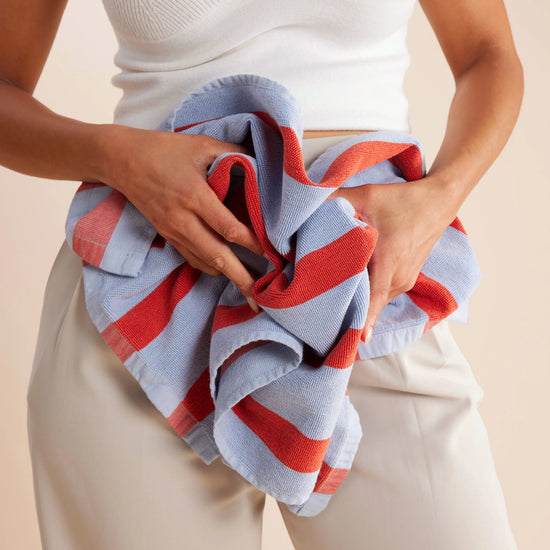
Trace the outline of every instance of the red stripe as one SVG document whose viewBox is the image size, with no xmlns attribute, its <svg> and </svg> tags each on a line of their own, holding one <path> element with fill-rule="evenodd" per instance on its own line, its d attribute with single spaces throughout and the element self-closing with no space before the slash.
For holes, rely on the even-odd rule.
<svg viewBox="0 0 550 550">
<path fill-rule="evenodd" d="M 395 165 L 400 170 L 407 181 L 415 181 L 423 177 L 422 159 L 422 155 L 418 147 L 412 144 L 407 144 L 407 148 L 405 149 L 399 154 L 389 159 L 391 163 Z"/>
<path fill-rule="evenodd" d="M 457 230 L 465 234 L 466 234 L 465 228 L 463 226 L 461 222 L 457 216 L 450 225 L 450 227 L 452 227 Z"/>
<path fill-rule="evenodd" d="M 210 393 L 210 380 L 209 369 L 207 366 L 199 377 L 191 387 L 186 396 L 167 419 L 178 434 L 182 437 L 197 423 L 202 421 L 214 411 L 214 403 Z"/>
<path fill-rule="evenodd" d="M 184 407 L 180 404 L 174 412 L 173 414 L 178 413 L 171 422 L 169 419 L 169 422 L 175 431 L 183 438 L 197 423 L 196 419 L 192 415 L 188 414 Z"/>
<path fill-rule="evenodd" d="M 174 133 L 178 133 L 186 130 L 198 125 L 208 122 L 212 121 L 219 120 L 224 117 L 218 117 L 206 120 L 197 122 L 182 126 L 179 127 L 174 129 Z"/>
<path fill-rule="evenodd" d="M 262 306 L 279 309 L 295 306 L 312 299 L 337 286 L 351 277 L 364 271 L 373 252 L 376 240 L 376 232 L 371 226 L 361 227 L 357 226 L 325 246 L 308 254 L 299 260 L 296 265 L 292 282 L 288 285 L 288 279 L 284 273 L 278 273 L 274 270 L 257 281 L 254 288 L 253 298 Z M 337 266 L 337 269 L 330 269 L 329 266 Z"/>
<path fill-rule="evenodd" d="M 293 424 L 262 405 L 249 396 L 247 396 L 237 404 L 231 408 L 242 422 L 250 428 L 265 444 L 281 463 L 300 473 L 311 473 L 319 470 L 326 452 L 330 439 L 320 440 L 310 439 L 299 431 Z"/>
<path fill-rule="evenodd" d="M 75 227 L 73 238 L 72 247 L 75 253 L 88 262 L 99 267 L 103 258 L 105 251 L 123 211 L 127 201 L 126 197 L 114 189 L 106 198 L 87 214 L 78 221 Z"/>
<path fill-rule="evenodd" d="M 220 305 L 216 308 L 214 320 L 212 328 L 212 334 L 218 330 L 230 326 L 248 321 L 258 315 L 259 313 L 254 312 L 248 303 L 248 302 L 237 306 L 232 306 Z"/>
<path fill-rule="evenodd" d="M 337 369 L 344 369 L 350 367 L 356 359 L 358 345 L 363 331 L 362 329 L 349 328 L 333 349 L 329 354 L 324 362 L 325 365 Z"/>
<path fill-rule="evenodd" d="M 101 334 L 105 341 L 123 363 L 133 354 L 135 350 L 133 346 L 132 346 L 114 323 L 110 323 L 103 331 Z"/>
<path fill-rule="evenodd" d="M 291 128 L 281 127 L 280 130 L 285 141 L 284 170 L 291 177 L 300 183 L 320 187 L 331 187 L 338 188 L 349 178 L 359 172 L 382 161 L 389 159 L 401 169 L 407 179 L 415 180 L 422 178 L 422 162 L 421 153 L 415 145 L 408 143 L 391 143 L 380 141 L 367 141 L 355 144 L 344 151 L 334 160 L 319 183 L 314 183 L 308 178 L 304 167 L 300 143 L 295 133 Z"/>
<path fill-rule="evenodd" d="M 349 469 L 333 468 L 329 466 L 323 461 L 317 482 L 314 488 L 314 492 L 321 494 L 334 494 L 340 486 L 349 472 Z"/>
<path fill-rule="evenodd" d="M 284 141 L 284 151 L 283 166 L 285 173 L 300 183 L 307 185 L 314 185 L 308 177 L 305 170 L 300 142 L 293 129 L 286 127 L 279 127 Z M 318 184 L 316 185 L 323 186 L 322 184 Z"/>
<path fill-rule="evenodd" d="M 339 187 L 348 179 L 357 173 L 388 159 L 400 168 L 406 179 L 416 180 L 422 177 L 422 160 L 421 155 L 417 147 L 409 143 L 392 143 L 380 141 L 365 141 L 351 146 L 339 155 L 333 162 L 323 177 L 320 186 Z"/>
<path fill-rule="evenodd" d="M 424 333 L 434 325 L 448 316 L 457 309 L 458 306 L 454 298 L 448 289 L 438 282 L 428 277 L 422 273 L 420 273 L 414 286 L 407 294 L 416 305 L 428 314 L 429 319 L 424 328 Z"/>
<path fill-rule="evenodd" d="M 186 296 L 200 276 L 201 272 L 195 269 L 188 263 L 184 263 L 170 273 L 162 283 L 140 302 L 124 315 L 105 329 L 102 334 L 112 334 L 116 329 L 133 348 L 137 351 L 143 348 L 159 335 L 168 323 L 177 304 Z"/>
<path fill-rule="evenodd" d="M 224 200 L 228 191 L 230 183 L 230 171 L 233 165 L 239 165 L 245 167 L 245 161 L 239 155 L 230 155 L 219 161 L 213 173 L 209 176 L 207 181 L 220 201 Z"/>
<path fill-rule="evenodd" d="M 343 369 L 350 367 L 355 360 L 359 359 L 357 349 L 364 329 L 357 329 L 349 328 L 346 332 L 334 346 L 327 356 L 320 355 L 310 346 L 306 344 L 303 349 L 302 361 L 307 365 L 313 367 L 318 368 L 324 365 L 332 368 Z"/>
</svg>

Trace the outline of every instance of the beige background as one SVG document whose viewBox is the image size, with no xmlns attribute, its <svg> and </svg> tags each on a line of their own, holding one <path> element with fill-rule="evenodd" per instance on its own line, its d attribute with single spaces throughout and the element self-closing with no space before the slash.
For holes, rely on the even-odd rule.
<svg viewBox="0 0 550 550">
<path fill-rule="evenodd" d="M 548 0 L 510 0 L 506 2 L 526 76 L 526 93 L 520 121 L 503 154 L 464 205 L 460 216 L 473 240 L 485 278 L 473 299 L 469 326 L 456 326 L 455 333 L 486 395 L 480 409 L 489 431 L 496 466 L 506 498 L 511 525 L 522 550 L 538 550 L 549 547 L 548 524 L 550 520 L 550 446 L 548 442 L 550 341 L 548 317 L 550 273 L 548 215 L 550 192 L 547 158 L 550 86 L 548 56 L 550 52 L 550 6 Z M 75 188 L 75 183 L 38 180 L 0 169 L 0 241 L 4 265 L 0 272 L 0 367 L 3 380 L 0 389 L 0 424 L 1 428 L 0 481 L 0 547 L 12 550 L 40 549 L 26 431 L 26 393 L 43 292 L 50 265 L 63 238 L 65 213 Z M 100 2 L 76 2 L 70 1 L 58 37 L 37 91 L 37 97 L 56 112 L 91 122 L 109 122 L 119 93 L 108 82 L 115 70 L 111 58 L 117 46 Z M 424 144 L 429 161 L 433 159 L 444 129 L 446 111 L 453 89 L 452 80 L 431 31 L 418 9 L 410 27 L 410 44 L 413 61 L 407 79 L 413 131 Z M 291 547 L 270 505 L 267 513 L 264 550 L 285 550 Z"/>
</svg>

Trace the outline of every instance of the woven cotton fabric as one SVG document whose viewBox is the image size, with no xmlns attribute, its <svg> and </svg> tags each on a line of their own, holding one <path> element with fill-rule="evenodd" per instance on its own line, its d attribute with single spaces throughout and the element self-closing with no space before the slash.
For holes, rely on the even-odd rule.
<svg viewBox="0 0 550 550">
<path fill-rule="evenodd" d="M 464 320 L 468 301 L 479 280 L 479 269 L 470 243 L 458 218 L 449 226 L 434 247 L 412 290 L 399 296 L 382 310 L 369 343 L 364 342 L 364 328 L 369 301 L 368 263 L 376 243 L 376 231 L 358 218 L 348 200 L 328 198 L 338 187 L 417 180 L 424 175 L 424 159 L 417 139 L 401 132 L 372 132 L 353 137 L 328 149 L 305 171 L 301 149 L 302 128 L 298 105 L 287 90 L 275 82 L 253 75 L 237 75 L 216 80 L 187 96 L 160 125 L 159 130 L 209 135 L 223 141 L 252 144 L 253 155 L 227 153 L 217 158 L 206 174 L 211 187 L 257 235 L 270 260 L 235 245 L 232 249 L 255 277 L 254 298 L 262 310 L 256 314 L 233 284 L 223 276 L 214 277 L 193 268 L 119 192 L 103 184 L 82 183 L 73 200 L 67 220 L 67 241 L 82 259 L 87 308 L 96 327 L 174 430 L 208 463 L 218 457 L 260 489 L 288 505 L 298 515 L 313 516 L 325 508 L 350 469 L 361 435 L 360 423 L 346 390 L 354 360 L 385 355 L 409 345 L 442 319 Z"/>
</svg>

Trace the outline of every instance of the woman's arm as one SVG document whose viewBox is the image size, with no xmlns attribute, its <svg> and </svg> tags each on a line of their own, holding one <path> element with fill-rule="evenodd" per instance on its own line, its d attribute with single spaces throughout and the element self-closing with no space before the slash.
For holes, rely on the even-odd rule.
<svg viewBox="0 0 550 550">
<path fill-rule="evenodd" d="M 114 124 L 89 124 L 58 115 L 45 107 L 32 96 L 55 37 L 67 0 L 26 0 L 24 11 L 17 0 L 5 0 L 0 6 L 0 164 L 19 172 L 44 178 L 80 181 L 101 181 L 122 192 L 151 222 L 160 234 L 169 240 L 193 266 L 213 275 L 223 273 L 231 279 L 246 297 L 251 299 L 254 280 L 227 245 L 223 239 L 240 244 L 259 254 L 264 252 L 252 231 L 239 221 L 218 199 L 206 181 L 207 166 L 219 155 L 226 152 L 244 152 L 243 147 L 218 141 L 208 137 L 136 129 Z"/>
<path fill-rule="evenodd" d="M 450 3 L 439 0 L 420 0 L 421 5 L 435 32 L 455 79 L 456 89 L 451 105 L 444 140 L 428 175 L 437 177 L 444 181 L 451 196 L 459 207 L 501 151 L 510 135 L 518 117 L 523 93 L 523 70 L 515 48 L 507 15 L 502 0 L 461 0 Z"/>
<path fill-rule="evenodd" d="M 371 296 L 366 325 L 368 338 L 382 308 L 397 295 L 411 289 L 434 244 L 457 213 L 462 203 L 503 148 L 517 119 L 523 93 L 523 72 L 514 45 L 505 8 L 501 0 L 419 0 L 433 28 L 455 78 L 456 89 L 450 108 L 445 135 L 437 156 L 426 177 L 416 182 L 374 185 L 338 190 L 333 196 L 342 196 L 350 200 L 362 218 L 379 231 L 378 241 L 369 265 Z"/>
</svg>

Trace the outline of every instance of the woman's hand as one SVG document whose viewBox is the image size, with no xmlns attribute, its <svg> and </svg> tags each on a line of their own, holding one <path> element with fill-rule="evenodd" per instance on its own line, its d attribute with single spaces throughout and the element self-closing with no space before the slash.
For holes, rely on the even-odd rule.
<svg viewBox="0 0 550 550">
<path fill-rule="evenodd" d="M 106 152 L 103 181 L 124 194 L 153 225 L 186 259 L 192 266 L 212 275 L 225 274 L 239 289 L 247 299 L 251 300 L 254 280 L 223 239 L 243 246 L 262 256 L 264 251 L 252 230 L 238 220 L 217 197 L 206 181 L 207 168 L 220 154 L 229 152 L 246 153 L 245 147 L 219 141 L 208 136 L 180 134 L 149 130 L 142 130 L 115 125 L 107 129 L 104 148 Z"/>
<path fill-rule="evenodd" d="M 398 295 L 411 289 L 414 285 L 421 269 L 436 242 L 446 228 L 454 219 L 458 208 L 445 192 L 444 187 L 435 177 L 427 177 L 417 181 L 389 184 L 372 184 L 351 188 L 340 188 L 332 194 L 330 198 L 343 197 L 353 205 L 359 218 L 378 230 L 378 239 L 372 256 L 368 264 L 370 284 L 370 298 L 366 324 L 366 339 L 370 339 L 375 322 L 383 307 Z"/>
</svg>

